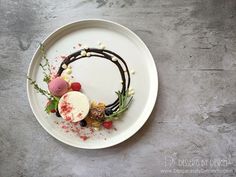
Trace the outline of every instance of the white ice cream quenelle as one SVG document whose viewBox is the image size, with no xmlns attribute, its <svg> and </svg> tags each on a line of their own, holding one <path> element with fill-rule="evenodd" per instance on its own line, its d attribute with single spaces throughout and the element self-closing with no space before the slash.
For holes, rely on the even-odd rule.
<svg viewBox="0 0 236 177">
<path fill-rule="evenodd" d="M 90 107 L 90 103 L 88 98 L 87 97 L 87 96 L 80 92 L 76 91 L 70 91 L 72 92 L 68 92 L 61 97 L 59 101 L 58 108 L 59 112 L 63 119 L 67 120 L 68 121 L 77 122 L 85 118 L 89 112 Z"/>
</svg>

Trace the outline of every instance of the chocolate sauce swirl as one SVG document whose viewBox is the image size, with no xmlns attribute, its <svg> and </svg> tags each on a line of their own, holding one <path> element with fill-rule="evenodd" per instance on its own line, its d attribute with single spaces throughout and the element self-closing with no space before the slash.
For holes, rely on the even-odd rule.
<svg viewBox="0 0 236 177">
<path fill-rule="evenodd" d="M 62 67 L 64 64 L 68 66 L 71 63 L 78 60 L 89 57 L 98 57 L 106 59 L 110 61 L 115 64 L 118 68 L 121 76 L 122 81 L 122 85 L 121 92 L 124 96 L 130 85 L 130 73 L 127 65 L 124 59 L 116 53 L 109 50 L 93 48 L 89 48 L 87 49 L 82 49 L 73 53 L 66 57 L 64 61 L 61 64 L 57 73 L 58 76 L 60 76 L 65 69 Z M 106 109 L 111 109 L 109 110 L 116 111 L 119 107 L 119 98 L 117 98 L 113 103 L 106 105 Z M 90 56 L 83 56 L 82 57 L 81 52 L 84 51 L 87 53 L 89 52 L 90 54 Z M 112 57 L 114 57 L 118 60 L 112 60 Z M 123 64 L 123 68 L 122 66 Z"/>
</svg>

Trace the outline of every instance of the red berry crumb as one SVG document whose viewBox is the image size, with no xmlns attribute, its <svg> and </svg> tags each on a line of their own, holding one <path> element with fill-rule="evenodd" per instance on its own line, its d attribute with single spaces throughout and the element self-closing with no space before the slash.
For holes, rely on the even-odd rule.
<svg viewBox="0 0 236 177">
<path fill-rule="evenodd" d="M 82 135 L 79 137 L 84 141 L 86 141 L 88 138 L 88 136 Z"/>
<path fill-rule="evenodd" d="M 47 105 L 46 103 L 46 107 L 50 105 L 51 104 L 51 100 L 48 100 Z M 49 111 L 52 113 L 55 113 L 56 111 L 57 110 L 53 109 Z"/>
<path fill-rule="evenodd" d="M 81 87 L 81 84 L 79 82 L 75 82 L 71 84 L 71 89 L 74 91 L 80 91 Z"/>
<path fill-rule="evenodd" d="M 102 122 L 104 123 L 102 124 L 104 128 L 109 129 L 112 127 L 112 121 L 104 121 L 106 122 Z"/>
<path fill-rule="evenodd" d="M 49 111 L 52 113 L 55 113 L 56 111 L 57 110 L 53 109 Z"/>
</svg>

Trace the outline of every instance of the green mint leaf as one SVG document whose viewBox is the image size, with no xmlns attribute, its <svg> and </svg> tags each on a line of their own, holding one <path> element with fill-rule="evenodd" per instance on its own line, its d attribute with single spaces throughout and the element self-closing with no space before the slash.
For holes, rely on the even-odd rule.
<svg viewBox="0 0 236 177">
<path fill-rule="evenodd" d="M 49 104 L 46 105 L 45 110 L 48 114 L 49 113 L 53 110 L 57 110 L 58 106 L 59 98 L 55 97 L 54 96 L 52 100 L 50 100 Z"/>
</svg>

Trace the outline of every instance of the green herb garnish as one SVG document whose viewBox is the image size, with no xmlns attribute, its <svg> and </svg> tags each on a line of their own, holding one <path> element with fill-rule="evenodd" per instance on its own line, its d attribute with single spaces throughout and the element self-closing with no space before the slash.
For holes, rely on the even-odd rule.
<svg viewBox="0 0 236 177">
<path fill-rule="evenodd" d="M 59 101 L 59 98 L 55 97 L 52 97 L 49 101 L 49 102 L 45 108 L 45 110 L 48 114 L 52 111 L 50 110 L 57 110 Z"/>
<path fill-rule="evenodd" d="M 48 113 L 52 112 L 50 111 L 52 110 L 56 110 L 58 106 L 59 98 L 53 96 L 47 91 L 39 87 L 39 85 L 33 80 L 29 77 L 26 78 L 30 81 L 31 86 L 32 84 L 34 88 L 38 92 L 45 96 L 46 96 L 49 101 L 50 102 L 46 105 L 45 110 Z M 41 60 L 40 67 L 42 68 L 44 76 L 43 81 L 47 83 L 48 85 L 49 81 L 50 83 L 51 77 L 52 72 L 51 74 L 50 64 L 48 58 L 46 56 L 45 49 L 43 45 L 44 44 L 40 44 L 40 48 L 41 56 L 42 62 Z"/>
<path fill-rule="evenodd" d="M 50 93 L 48 91 L 44 90 L 41 88 L 39 86 L 36 82 L 37 81 L 33 81 L 31 78 L 27 77 L 27 78 L 30 82 L 30 84 L 34 86 L 34 89 L 38 91 L 40 93 L 45 96 L 49 99 L 52 97 Z"/>
<path fill-rule="evenodd" d="M 33 85 L 34 89 L 38 91 L 40 93 L 48 98 L 49 102 L 50 103 L 46 105 L 45 110 L 48 114 L 52 111 L 50 110 L 57 110 L 59 99 L 58 97 L 53 96 L 47 91 L 39 87 L 37 83 L 35 82 L 37 81 L 33 81 L 31 78 L 27 77 L 27 78 L 30 82 L 31 85 Z"/>
<path fill-rule="evenodd" d="M 48 58 L 46 56 L 45 49 L 43 45 L 43 44 L 40 43 L 40 50 L 42 57 L 42 63 L 41 61 L 40 66 L 44 72 L 43 71 L 44 76 L 43 81 L 47 83 L 49 83 L 50 79 L 51 81 L 51 76 L 49 76 L 53 73 L 51 73 L 50 64 Z"/>
<path fill-rule="evenodd" d="M 115 93 L 117 94 L 119 101 L 119 106 L 118 110 L 110 115 L 105 117 L 105 119 L 111 121 L 115 119 L 115 120 L 119 119 L 119 118 L 123 112 L 124 113 L 127 110 L 131 103 L 133 98 L 133 96 L 130 96 L 128 93 L 128 91 L 125 92 L 125 94 L 123 94 L 119 91 Z"/>
</svg>

